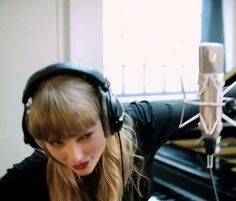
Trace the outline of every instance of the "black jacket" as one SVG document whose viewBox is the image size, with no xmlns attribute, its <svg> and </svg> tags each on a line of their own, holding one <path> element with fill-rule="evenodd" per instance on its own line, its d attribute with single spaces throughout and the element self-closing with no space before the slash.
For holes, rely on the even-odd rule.
<svg viewBox="0 0 236 201">
<path fill-rule="evenodd" d="M 178 127 L 180 120 L 182 105 L 181 101 L 165 103 L 163 102 L 151 102 L 143 101 L 141 102 L 134 102 L 125 106 L 125 111 L 133 118 L 135 125 L 135 131 L 136 131 L 139 144 L 140 152 L 145 158 L 145 174 L 152 180 L 151 168 L 155 153 L 166 141 L 174 137 L 178 134 Z M 49 201 L 46 179 L 46 171 L 47 157 L 38 150 L 35 150 L 32 155 L 26 158 L 21 162 L 15 165 L 10 169 L 8 169 L 6 174 L 0 179 L 0 195 L 1 201 L 11 201 L 15 200 L 34 201 Z M 151 195 L 151 189 L 152 191 L 151 183 L 147 180 L 141 181 L 141 190 L 144 196 L 143 198 L 140 198 L 137 193 L 134 193 L 134 201 L 147 201 Z M 185 118 L 189 118 L 198 112 L 197 107 L 190 106 L 186 109 Z M 129 201 L 124 194 L 123 201 Z M 126 194 L 130 193 L 126 190 Z"/>
</svg>

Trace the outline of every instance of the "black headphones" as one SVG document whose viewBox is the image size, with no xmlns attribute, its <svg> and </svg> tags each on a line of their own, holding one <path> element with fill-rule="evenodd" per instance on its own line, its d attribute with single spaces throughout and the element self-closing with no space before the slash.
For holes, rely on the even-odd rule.
<svg viewBox="0 0 236 201">
<path fill-rule="evenodd" d="M 124 119 L 124 110 L 122 105 L 116 97 L 112 93 L 110 89 L 110 83 L 99 71 L 94 68 L 70 63 L 55 63 L 35 72 L 28 80 L 26 84 L 25 88 L 23 92 L 22 102 L 24 105 L 24 111 L 22 121 L 22 127 L 24 135 L 24 143 L 29 144 L 34 148 L 38 148 L 39 147 L 33 138 L 29 133 L 27 126 L 27 122 L 26 120 L 29 101 L 33 96 L 40 84 L 44 81 L 59 75 L 67 75 L 77 77 L 83 79 L 92 85 L 96 87 L 100 87 L 103 93 L 102 93 L 104 97 L 101 99 L 101 103 L 102 111 L 107 113 L 105 121 L 107 121 L 109 125 L 110 133 L 112 134 L 119 131 L 121 129 Z"/>
</svg>

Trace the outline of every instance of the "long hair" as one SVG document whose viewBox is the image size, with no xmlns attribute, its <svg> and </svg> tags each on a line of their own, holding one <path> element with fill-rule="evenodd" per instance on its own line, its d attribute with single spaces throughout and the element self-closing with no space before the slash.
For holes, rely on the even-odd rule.
<svg viewBox="0 0 236 201">
<path fill-rule="evenodd" d="M 137 140 L 134 132 L 132 119 L 126 114 L 123 126 L 119 132 L 113 135 L 109 135 L 107 130 L 104 127 L 104 132 L 106 136 L 106 144 L 105 149 L 95 169 L 91 175 L 83 177 L 79 177 L 70 169 L 54 159 L 45 151 L 48 156 L 47 171 L 46 177 L 51 201 L 87 201 L 91 200 L 91 196 L 98 201 L 117 201 L 121 200 L 126 187 L 138 190 L 138 179 L 135 183 L 133 180 L 133 174 L 140 176 L 142 171 L 134 165 L 134 160 L 141 157 L 135 155 L 137 148 Z M 28 113 L 28 127 L 30 134 L 34 137 L 41 148 L 45 149 L 44 142 L 48 140 L 48 135 L 49 131 L 54 134 L 53 138 L 60 139 L 65 139 L 70 136 L 74 129 L 82 132 L 94 125 L 99 118 L 103 121 L 109 121 L 104 117 L 101 105 L 101 90 L 89 84 L 82 79 L 69 76 L 58 76 L 42 83 L 33 97 L 32 104 Z M 121 154 L 120 144 L 123 149 Z"/>
</svg>

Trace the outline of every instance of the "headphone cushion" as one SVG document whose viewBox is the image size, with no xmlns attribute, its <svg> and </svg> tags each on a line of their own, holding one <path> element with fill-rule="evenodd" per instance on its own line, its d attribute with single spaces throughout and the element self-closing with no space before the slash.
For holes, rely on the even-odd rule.
<svg viewBox="0 0 236 201">
<path fill-rule="evenodd" d="M 111 133 L 112 135 L 112 131 L 110 123 L 109 111 L 108 107 L 109 107 L 107 104 L 107 98 L 106 93 L 102 91 L 101 94 L 101 101 L 100 99 L 101 107 L 101 114 L 100 116 L 103 128 L 105 135 L 106 136 L 110 135 Z"/>
<path fill-rule="evenodd" d="M 109 123 L 111 131 L 111 133 L 114 133 L 120 130 L 122 126 L 124 118 L 124 109 L 122 105 L 118 99 L 112 94 L 109 92 L 107 92 L 106 98 L 106 102 L 108 114 Z"/>
</svg>

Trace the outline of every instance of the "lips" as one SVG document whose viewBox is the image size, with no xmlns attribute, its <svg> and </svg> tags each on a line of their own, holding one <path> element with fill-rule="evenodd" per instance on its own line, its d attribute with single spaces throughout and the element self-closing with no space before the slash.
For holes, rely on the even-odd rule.
<svg viewBox="0 0 236 201">
<path fill-rule="evenodd" d="M 87 162 L 78 164 L 73 166 L 73 169 L 77 170 L 81 170 L 86 169 L 89 163 L 88 160 Z"/>
</svg>

